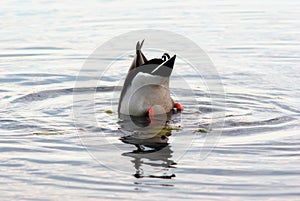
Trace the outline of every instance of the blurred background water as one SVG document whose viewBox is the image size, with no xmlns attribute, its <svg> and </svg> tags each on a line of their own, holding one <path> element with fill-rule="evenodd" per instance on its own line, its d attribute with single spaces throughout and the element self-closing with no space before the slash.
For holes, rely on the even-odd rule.
<svg viewBox="0 0 300 201">
<path fill-rule="evenodd" d="M 1 3 L 0 16 L 0 137 L 0 182 L 1 200 L 160 200 L 169 198 L 176 200 L 192 199 L 197 200 L 298 200 L 300 195 L 300 141 L 299 128 L 300 118 L 299 89 L 300 81 L 299 58 L 300 2 L 295 0 L 279 1 L 181 1 L 148 1 L 126 3 L 122 1 L 31 1 L 9 0 Z M 225 122 L 222 135 L 217 145 L 204 161 L 198 158 L 206 133 L 192 133 L 199 128 L 206 127 L 210 122 L 209 117 L 215 108 L 211 108 L 204 88 L 201 84 L 192 86 L 200 104 L 186 103 L 189 109 L 181 114 L 188 120 L 183 126 L 182 130 L 174 131 L 170 137 L 175 139 L 163 155 L 143 155 L 133 153 L 134 147 L 121 142 L 116 134 L 118 128 L 116 111 L 109 115 L 103 111 L 110 103 L 108 97 L 115 97 L 115 88 L 99 88 L 95 96 L 97 117 L 102 129 L 108 137 L 101 143 L 106 145 L 106 149 L 96 150 L 99 158 L 95 157 L 78 136 L 78 132 L 73 119 L 73 89 L 78 73 L 89 55 L 100 45 L 115 36 L 129 31 L 147 28 L 169 30 L 183 35 L 193 40 L 209 55 L 219 73 L 226 94 Z M 125 70 L 105 79 L 105 86 L 112 87 L 118 86 L 124 76 L 133 57 L 125 56 L 119 62 L 118 67 Z M 180 69 L 185 63 L 179 60 L 174 70 L 187 80 L 192 79 L 191 72 Z M 177 157 L 176 152 L 190 143 L 194 145 L 188 148 L 189 157 Z M 121 167 L 126 167 L 126 171 L 117 171 Z M 191 143 L 191 138 L 196 136 L 197 140 Z M 86 88 L 84 92 L 89 93 L 91 89 Z M 112 145 L 117 145 L 123 149 L 117 149 Z M 132 41 L 134 51 L 136 41 Z M 91 135 L 100 132 L 96 129 Z M 145 51 L 147 55 L 156 54 Z"/>
</svg>

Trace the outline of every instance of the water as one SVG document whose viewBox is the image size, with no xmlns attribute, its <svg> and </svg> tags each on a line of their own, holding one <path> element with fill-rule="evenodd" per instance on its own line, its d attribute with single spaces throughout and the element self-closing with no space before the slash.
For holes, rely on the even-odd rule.
<svg viewBox="0 0 300 201">
<path fill-rule="evenodd" d="M 179 200 L 191 199 L 196 200 L 258 200 L 298 200 L 300 193 L 300 148 L 299 125 L 300 121 L 299 88 L 300 73 L 299 68 L 299 1 L 285 1 L 243 2 L 238 1 L 216 2 L 204 1 L 184 2 L 174 1 L 143 3 L 134 2 L 126 6 L 119 1 L 93 1 L 80 3 L 52 1 L 37 2 L 7 1 L 1 4 L 0 19 L 0 66 L 0 95 L 1 99 L 0 116 L 0 136 L 1 169 L 0 180 L 1 200 L 117 200 L 160 200 L 168 198 Z M 201 83 L 191 86 L 198 98 L 198 106 L 182 95 L 184 90 L 176 88 L 178 98 L 187 101 L 183 104 L 187 109 L 181 114 L 186 120 L 179 131 L 172 131 L 169 147 L 161 154 L 137 154 L 133 152 L 134 146 L 122 143 L 119 139 L 116 113 L 110 114 L 104 113 L 105 109 L 110 108 L 110 98 L 117 102 L 118 87 L 127 70 L 132 58 L 125 56 L 115 63 L 123 72 L 111 72 L 115 76 L 105 77 L 104 83 L 107 88 L 98 88 L 95 96 L 97 116 L 100 129 L 96 128 L 82 136 L 82 131 L 75 126 L 73 115 L 73 89 L 77 75 L 90 53 L 104 42 L 117 35 L 133 30 L 151 28 L 170 30 L 186 36 L 196 42 L 209 56 L 214 63 L 222 81 L 226 97 L 225 121 L 222 135 L 217 145 L 205 159 L 199 158 L 207 134 L 192 132 L 200 128 L 208 129 L 210 122 L 209 116 L 220 108 L 210 107 L 205 87 Z M 187 80 L 195 79 L 190 72 L 180 68 L 185 64 L 179 60 L 174 70 Z M 94 92 L 94 88 L 82 88 L 82 94 Z M 101 139 L 100 131 L 105 132 L 106 140 Z M 175 123 L 180 123 L 180 115 L 175 117 Z M 87 80 L 99 78 L 91 75 Z M 187 149 L 186 155 L 180 155 Z M 134 47 L 136 41 L 132 41 Z M 217 130 L 222 128 L 211 128 Z"/>
</svg>

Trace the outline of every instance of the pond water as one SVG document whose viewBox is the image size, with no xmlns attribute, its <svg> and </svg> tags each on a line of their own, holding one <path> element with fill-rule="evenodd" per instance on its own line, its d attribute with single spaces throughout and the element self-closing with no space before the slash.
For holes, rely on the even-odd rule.
<svg viewBox="0 0 300 201">
<path fill-rule="evenodd" d="M 129 4 L 118 1 L 92 1 L 79 3 L 71 1 L 51 1 L 31 2 L 10 0 L 1 4 L 0 17 L 0 137 L 0 182 L 1 200 L 161 200 L 165 199 L 184 200 L 298 200 L 300 195 L 300 96 L 299 87 L 300 83 L 299 56 L 300 49 L 299 20 L 300 3 L 296 1 L 257 1 L 247 2 L 233 1 L 171 1 L 133 2 Z M 116 109 L 121 86 L 131 62 L 136 42 L 143 37 L 132 41 L 132 52 L 124 54 L 121 58 L 99 58 L 99 65 L 105 60 L 112 63 L 109 71 L 99 78 L 104 66 L 99 66 L 99 71 L 91 72 L 84 76 L 78 75 L 91 53 L 108 40 L 124 33 L 140 29 L 159 29 L 172 31 L 191 39 L 205 51 L 213 63 L 218 73 L 217 79 L 221 81 L 224 93 L 215 96 L 225 105 L 211 104 L 211 95 L 203 80 L 199 79 L 182 57 L 177 59 L 171 79 L 171 92 L 175 99 L 180 101 L 186 110 L 173 116 L 170 125 L 174 130 L 167 130 L 168 144 L 160 152 L 135 152 L 135 146 L 122 142 L 119 137 L 124 136 L 124 122 L 119 121 Z M 83 96 L 93 93 L 93 105 L 87 105 L 89 109 L 80 113 L 81 117 L 94 116 L 97 124 L 90 127 L 77 119 L 74 113 L 74 91 Z M 144 54 L 149 58 L 160 57 L 163 52 L 148 49 L 146 38 Z M 193 94 L 192 98 L 185 88 L 178 85 L 179 80 L 184 80 Z M 206 142 L 215 131 L 222 132 L 220 137 L 213 138 L 213 144 Z M 79 80 L 87 84 L 80 88 L 75 87 Z M 98 81 L 96 86 L 87 85 L 92 80 Z M 214 114 L 224 110 L 222 118 Z M 131 131 L 125 128 L 125 135 L 130 135 Z"/>
</svg>

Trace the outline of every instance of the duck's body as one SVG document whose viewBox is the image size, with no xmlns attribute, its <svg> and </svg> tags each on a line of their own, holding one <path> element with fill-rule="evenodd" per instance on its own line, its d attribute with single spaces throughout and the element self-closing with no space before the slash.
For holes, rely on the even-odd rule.
<svg viewBox="0 0 300 201">
<path fill-rule="evenodd" d="M 173 107 L 173 101 L 170 95 L 168 84 L 169 84 L 167 78 L 153 76 L 146 73 L 139 72 L 132 81 L 130 86 L 127 89 L 120 103 L 120 113 L 128 115 L 137 116 L 145 116 L 149 109 L 156 105 L 160 105 L 164 110 L 160 111 L 160 113 L 170 112 Z"/>
<path fill-rule="evenodd" d="M 152 113 L 158 114 L 167 113 L 171 111 L 174 106 L 174 102 L 170 96 L 169 85 L 169 79 L 175 62 L 176 54 L 171 59 L 167 53 L 163 55 L 162 59 L 152 59 L 148 61 L 144 55 L 141 50 L 143 44 L 143 40 L 141 44 L 138 41 L 136 48 L 136 54 L 134 58 L 133 62 L 129 70 L 121 93 L 118 110 L 119 113 L 122 114 L 134 116 L 143 116 L 152 115 Z"/>
</svg>

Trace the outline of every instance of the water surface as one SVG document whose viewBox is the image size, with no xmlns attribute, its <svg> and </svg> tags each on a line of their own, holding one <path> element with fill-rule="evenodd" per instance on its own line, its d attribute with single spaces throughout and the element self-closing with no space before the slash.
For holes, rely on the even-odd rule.
<svg viewBox="0 0 300 201">
<path fill-rule="evenodd" d="M 300 148 L 299 125 L 300 121 L 299 88 L 300 73 L 299 68 L 299 2 L 291 0 L 285 1 L 257 1 L 251 2 L 229 1 L 225 2 L 195 1 L 184 2 L 174 1 L 143 3 L 134 2 L 126 6 L 119 1 L 93 1 L 80 3 L 52 1 L 30 3 L 16 0 L 2 3 L 0 14 L 0 95 L 1 99 L 0 116 L 0 171 L 0 182 L 1 200 L 154 200 L 172 199 L 177 200 L 224 200 L 298 200 L 300 195 Z M 184 89 L 172 88 L 178 99 L 183 99 L 187 110 L 174 117 L 174 125 L 181 124 L 182 129 L 173 131 L 167 148 L 160 154 L 138 154 L 133 152 L 136 147 L 120 142 L 116 110 L 111 114 L 104 113 L 107 108 L 116 103 L 121 83 L 133 58 L 127 55 L 114 63 L 121 71 L 113 71 L 102 78 L 104 87 L 92 88 L 82 88 L 82 94 L 95 92 L 95 106 L 99 127 L 87 132 L 83 140 L 81 131 L 75 126 L 73 115 L 73 90 L 77 75 L 90 53 L 110 38 L 128 31 L 148 28 L 169 30 L 183 35 L 195 41 L 209 56 L 214 63 L 222 81 L 226 97 L 224 128 L 210 128 L 223 131 L 217 145 L 205 159 L 200 159 L 199 154 L 208 147 L 202 147 L 208 133 L 194 132 L 199 129 L 209 129 L 211 115 L 222 108 L 212 107 L 205 87 L 200 81 L 190 85 L 197 97 L 198 105 L 184 96 Z M 183 68 L 186 64 L 179 59 L 173 71 L 186 80 L 192 81 L 197 79 L 192 72 Z M 81 79 L 100 79 L 95 74 Z M 147 57 L 157 53 L 145 50 Z M 179 78 L 175 76 L 171 80 L 171 85 Z M 101 133 L 106 135 L 105 141 L 101 139 Z M 87 151 L 86 141 L 90 143 Z M 105 58 L 112 61 L 116 58 Z M 184 116 L 184 122 L 179 121 Z"/>
</svg>

